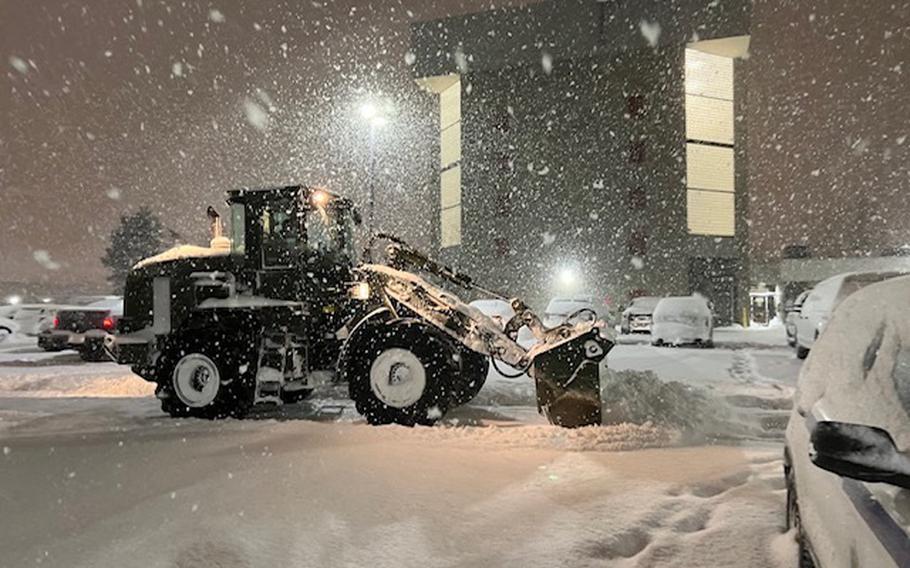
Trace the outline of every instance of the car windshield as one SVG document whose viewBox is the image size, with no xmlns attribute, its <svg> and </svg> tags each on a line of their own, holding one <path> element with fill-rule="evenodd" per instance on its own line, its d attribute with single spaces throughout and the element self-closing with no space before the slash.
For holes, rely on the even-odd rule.
<svg viewBox="0 0 910 568">
<path fill-rule="evenodd" d="M 0 566 L 233 567 L 309 566 L 650 567 L 910 567 L 910 460 L 910 290 L 910 0 L 0 0 Z"/>
</svg>

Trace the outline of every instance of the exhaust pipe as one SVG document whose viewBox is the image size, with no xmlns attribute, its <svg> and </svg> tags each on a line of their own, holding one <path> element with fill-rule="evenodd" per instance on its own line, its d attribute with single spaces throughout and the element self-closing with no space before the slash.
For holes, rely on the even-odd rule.
<svg viewBox="0 0 910 568">
<path fill-rule="evenodd" d="M 220 216 L 212 206 L 208 206 L 206 213 L 210 221 L 210 234 L 211 232 L 210 248 L 225 250 L 231 248 L 231 241 L 223 236 L 223 227 Z"/>
</svg>

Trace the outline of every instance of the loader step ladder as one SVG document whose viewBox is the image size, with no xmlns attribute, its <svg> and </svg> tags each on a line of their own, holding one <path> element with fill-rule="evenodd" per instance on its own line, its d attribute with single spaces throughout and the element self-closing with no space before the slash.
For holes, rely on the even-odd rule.
<svg viewBox="0 0 910 568">
<path fill-rule="evenodd" d="M 256 378 L 254 403 L 267 402 L 282 405 L 281 392 L 284 382 L 287 360 L 287 350 L 284 336 L 266 336 L 260 345 Z"/>
</svg>

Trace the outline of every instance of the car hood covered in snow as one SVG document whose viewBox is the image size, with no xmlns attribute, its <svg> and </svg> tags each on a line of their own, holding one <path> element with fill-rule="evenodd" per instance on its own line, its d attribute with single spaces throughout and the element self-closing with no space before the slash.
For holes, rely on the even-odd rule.
<svg viewBox="0 0 910 568">
<path fill-rule="evenodd" d="M 910 277 L 900 277 L 866 287 L 849 296 L 834 312 L 825 330 L 815 345 L 801 372 L 796 400 L 799 409 L 809 413 L 817 402 L 824 400 L 825 412 L 834 420 L 875 426 L 889 430 L 901 452 L 910 451 L 910 416 L 906 413 L 910 405 L 910 295 Z M 851 401 L 834 407 L 832 401 Z M 895 430 L 895 424 L 904 426 Z"/>
</svg>

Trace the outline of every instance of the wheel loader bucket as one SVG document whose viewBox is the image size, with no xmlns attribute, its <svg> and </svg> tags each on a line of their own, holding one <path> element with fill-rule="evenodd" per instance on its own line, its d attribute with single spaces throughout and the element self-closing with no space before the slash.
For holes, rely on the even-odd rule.
<svg viewBox="0 0 910 568">
<path fill-rule="evenodd" d="M 599 425 L 601 421 L 600 364 L 613 345 L 608 339 L 601 337 L 597 328 L 593 328 L 587 332 L 554 344 L 534 355 L 530 372 L 536 384 L 538 411 L 545 415 L 551 424 L 571 428 L 592 425 Z"/>
</svg>

